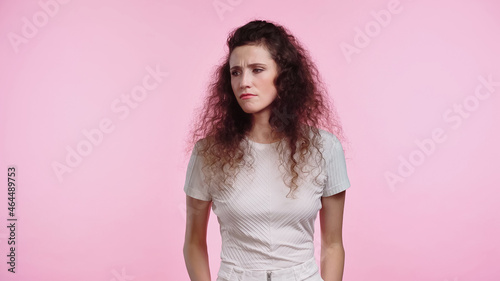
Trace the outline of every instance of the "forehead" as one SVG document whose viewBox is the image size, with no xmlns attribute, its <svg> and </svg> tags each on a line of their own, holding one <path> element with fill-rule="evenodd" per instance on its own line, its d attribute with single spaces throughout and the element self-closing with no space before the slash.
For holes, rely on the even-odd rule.
<svg viewBox="0 0 500 281">
<path fill-rule="evenodd" d="M 271 55 L 267 49 L 263 46 L 249 45 L 240 46 L 235 48 L 231 54 L 229 59 L 229 63 L 231 67 L 235 65 L 245 64 L 260 63 L 269 63 L 272 59 Z"/>
</svg>

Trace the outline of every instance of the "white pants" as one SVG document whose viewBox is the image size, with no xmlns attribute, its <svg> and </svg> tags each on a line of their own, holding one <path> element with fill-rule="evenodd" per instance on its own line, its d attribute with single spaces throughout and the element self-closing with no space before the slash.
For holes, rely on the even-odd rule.
<svg viewBox="0 0 500 281">
<path fill-rule="evenodd" d="M 314 257 L 301 264 L 291 267 L 283 269 L 268 271 L 270 270 L 248 270 L 235 266 L 222 263 L 219 270 L 217 281 L 324 281 L 321 277 L 315 258 Z"/>
</svg>

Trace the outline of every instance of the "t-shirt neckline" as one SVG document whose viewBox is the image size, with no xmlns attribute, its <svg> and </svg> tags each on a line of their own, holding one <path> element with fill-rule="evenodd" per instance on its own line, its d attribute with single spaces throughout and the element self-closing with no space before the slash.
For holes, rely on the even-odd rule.
<svg viewBox="0 0 500 281">
<path fill-rule="evenodd" d="M 269 143 L 260 143 L 253 141 L 247 136 L 244 137 L 250 142 L 248 143 L 250 143 L 255 146 L 258 147 L 264 148 L 274 146 L 278 144 L 281 140 L 275 141 L 277 142 Z"/>
</svg>

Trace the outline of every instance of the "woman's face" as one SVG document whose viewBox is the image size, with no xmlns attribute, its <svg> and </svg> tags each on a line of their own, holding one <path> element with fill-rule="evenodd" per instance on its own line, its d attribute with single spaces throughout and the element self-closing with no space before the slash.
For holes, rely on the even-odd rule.
<svg viewBox="0 0 500 281">
<path fill-rule="evenodd" d="M 270 54 L 263 46 L 245 45 L 234 49 L 230 56 L 229 62 L 232 88 L 238 102 L 244 112 L 253 114 L 267 111 L 270 115 L 270 105 L 277 96 L 277 91 L 274 84 L 274 80 L 277 75 L 277 66 Z M 252 95 L 245 97 L 241 95 L 246 93 Z"/>
</svg>

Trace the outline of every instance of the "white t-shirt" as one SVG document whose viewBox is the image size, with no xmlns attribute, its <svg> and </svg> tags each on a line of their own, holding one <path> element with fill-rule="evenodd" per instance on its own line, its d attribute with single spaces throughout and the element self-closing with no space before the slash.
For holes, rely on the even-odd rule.
<svg viewBox="0 0 500 281">
<path fill-rule="evenodd" d="M 321 198 L 339 193 L 350 187 L 342 145 L 336 136 L 329 132 L 319 129 L 323 142 L 323 154 L 325 161 L 318 180 L 324 184 L 320 186 L 313 183 L 313 179 L 319 172 L 315 169 L 299 186 L 295 193 L 295 199 L 285 197 L 290 190 L 283 180 L 284 166 L 279 167 L 279 154 L 274 149 L 277 143 L 265 144 L 254 142 L 248 139 L 254 154 L 254 173 L 242 168 L 231 188 L 211 194 L 207 191 L 203 182 L 201 168 L 204 160 L 196 154 L 196 145 L 191 155 L 187 170 L 184 190 L 186 194 L 194 198 L 206 201 L 212 200 L 212 209 L 218 219 L 222 241 L 221 262 L 247 269 L 272 270 L 294 266 L 303 262 L 314 256 L 314 223 L 321 206 Z M 317 150 L 312 148 L 313 153 Z"/>
</svg>

